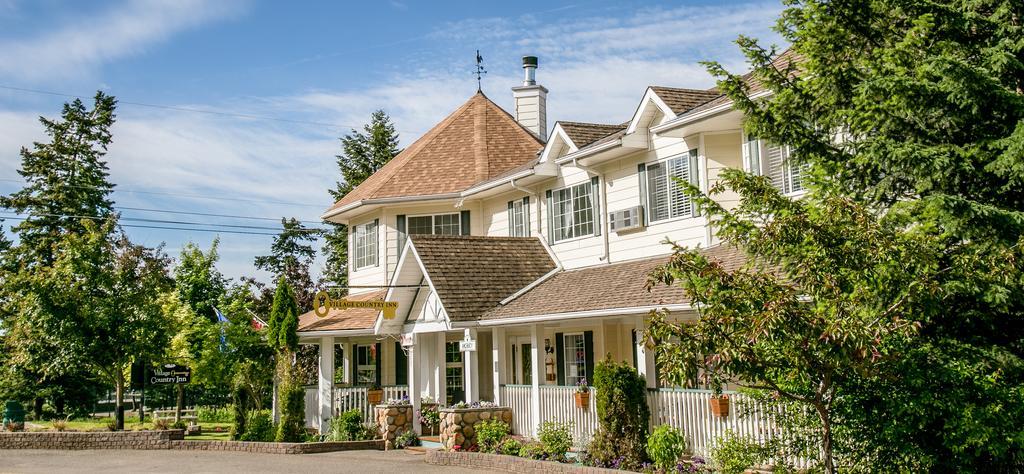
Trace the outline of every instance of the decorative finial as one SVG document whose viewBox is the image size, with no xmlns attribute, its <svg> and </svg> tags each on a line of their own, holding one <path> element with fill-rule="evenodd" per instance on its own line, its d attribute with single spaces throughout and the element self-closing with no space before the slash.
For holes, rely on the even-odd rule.
<svg viewBox="0 0 1024 474">
<path fill-rule="evenodd" d="M 481 77 L 488 72 L 485 69 L 482 64 L 483 63 L 483 59 L 478 49 L 476 52 L 476 68 L 475 73 L 477 77 L 478 85 L 478 92 L 482 92 Z"/>
</svg>

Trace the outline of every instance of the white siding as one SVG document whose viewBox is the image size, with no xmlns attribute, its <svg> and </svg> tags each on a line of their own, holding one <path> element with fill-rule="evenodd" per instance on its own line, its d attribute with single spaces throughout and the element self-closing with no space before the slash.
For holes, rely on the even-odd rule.
<svg viewBox="0 0 1024 474">
<path fill-rule="evenodd" d="M 386 284 L 385 270 L 386 266 L 386 256 L 384 252 L 383 237 L 386 233 L 388 223 L 383 219 L 381 211 L 375 211 L 356 217 L 350 221 L 351 227 L 371 222 L 375 219 L 379 219 L 377 231 L 378 243 L 378 264 L 375 266 L 356 269 L 353 248 L 353 233 L 349 231 L 349 285 L 356 286 L 374 286 Z M 357 288 L 349 290 L 351 294 L 377 291 L 373 288 Z"/>
</svg>

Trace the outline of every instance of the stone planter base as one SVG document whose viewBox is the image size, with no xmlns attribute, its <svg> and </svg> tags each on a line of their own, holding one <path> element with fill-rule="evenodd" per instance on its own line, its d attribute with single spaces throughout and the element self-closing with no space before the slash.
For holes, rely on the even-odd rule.
<svg viewBox="0 0 1024 474">
<path fill-rule="evenodd" d="M 394 449 L 394 440 L 404 432 L 413 430 L 414 411 L 412 405 L 391 405 L 387 406 L 376 406 L 374 409 L 375 419 L 384 441 L 385 450 Z"/>
<path fill-rule="evenodd" d="M 490 408 L 440 409 L 440 442 L 446 450 L 452 450 L 456 445 L 465 447 L 477 445 L 476 425 L 488 420 L 495 419 L 503 421 L 511 426 L 512 420 L 512 412 L 510 407 L 496 407 Z"/>
</svg>

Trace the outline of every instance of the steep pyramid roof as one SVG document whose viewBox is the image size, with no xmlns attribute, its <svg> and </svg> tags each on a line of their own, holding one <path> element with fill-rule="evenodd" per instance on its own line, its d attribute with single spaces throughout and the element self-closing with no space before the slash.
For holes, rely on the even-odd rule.
<svg viewBox="0 0 1024 474">
<path fill-rule="evenodd" d="M 425 196 L 460 192 L 476 184 L 499 176 L 535 158 L 543 143 L 538 137 L 515 121 L 513 117 L 490 100 L 483 93 L 479 92 L 333 206 L 331 211 L 368 199 L 411 196 Z"/>
</svg>

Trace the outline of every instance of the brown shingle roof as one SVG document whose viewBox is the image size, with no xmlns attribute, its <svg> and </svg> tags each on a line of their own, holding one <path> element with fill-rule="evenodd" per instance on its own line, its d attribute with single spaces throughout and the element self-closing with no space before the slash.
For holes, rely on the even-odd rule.
<svg viewBox="0 0 1024 474">
<path fill-rule="evenodd" d="M 601 124 L 577 122 L 567 122 L 559 121 L 558 123 L 575 145 L 580 149 L 603 138 L 621 130 L 625 129 L 627 124 L 614 125 L 610 124 Z"/>
<path fill-rule="evenodd" d="M 493 308 L 485 313 L 482 319 L 496 319 L 608 309 L 653 306 L 686 303 L 684 291 L 678 286 L 657 285 L 649 291 L 645 288 L 648 276 L 655 268 L 668 262 L 670 255 L 560 272 L 503 306 Z M 735 269 L 747 262 L 742 251 L 728 245 L 719 245 L 702 250 L 711 259 L 720 261 L 727 269 Z"/>
<path fill-rule="evenodd" d="M 331 210 L 366 199 L 407 196 L 422 196 L 460 192 L 474 185 L 496 177 L 535 158 L 543 143 L 537 136 L 523 127 L 510 115 L 479 92 L 334 205 Z"/>
<path fill-rule="evenodd" d="M 337 330 L 369 329 L 374 325 L 379 311 L 371 308 L 348 308 L 346 309 L 331 309 L 325 317 L 317 317 L 312 310 L 299 316 L 298 332 Z M 346 299 L 358 301 L 380 300 L 384 298 L 386 291 L 381 290 L 347 296 Z"/>
<path fill-rule="evenodd" d="M 799 54 L 791 49 L 788 49 L 780 54 L 772 61 L 772 65 L 781 71 L 786 70 L 792 62 L 798 62 L 803 59 Z M 750 93 L 756 93 L 765 90 L 765 86 L 760 79 L 756 77 L 753 71 L 742 75 L 742 80 L 748 85 Z M 687 114 L 695 113 L 725 104 L 731 103 L 731 99 L 725 95 L 719 95 L 718 97 L 688 111 Z"/>
<path fill-rule="evenodd" d="M 539 239 L 532 237 L 504 237 L 412 235 L 410 239 L 451 321 L 476 320 L 487 310 L 495 307 L 502 300 L 530 284 L 557 267 Z"/>
<path fill-rule="evenodd" d="M 678 115 L 712 100 L 722 95 L 717 89 L 703 90 L 665 87 L 661 86 L 649 86 L 652 90 L 674 113 Z"/>
</svg>

